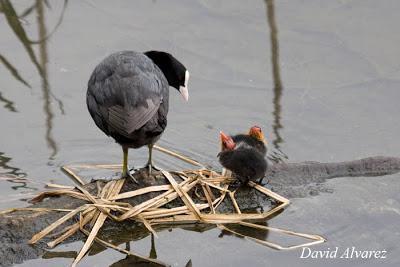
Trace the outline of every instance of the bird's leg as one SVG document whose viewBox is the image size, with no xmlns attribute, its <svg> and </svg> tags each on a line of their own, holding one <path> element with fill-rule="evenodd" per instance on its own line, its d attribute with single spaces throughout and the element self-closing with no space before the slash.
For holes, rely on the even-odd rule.
<svg viewBox="0 0 400 267">
<path fill-rule="evenodd" d="M 152 152 L 154 144 L 149 144 L 148 146 L 149 150 L 149 154 L 148 161 L 145 167 L 147 167 L 150 175 L 151 175 L 152 171 L 152 169 L 155 169 L 157 171 L 161 170 L 161 169 L 154 165 L 152 159 Z"/>
<path fill-rule="evenodd" d="M 123 146 L 122 145 L 123 155 L 123 166 L 121 178 L 127 178 L 127 177 L 131 178 L 134 182 L 138 184 L 138 182 L 130 172 L 128 168 L 128 148 Z"/>
</svg>

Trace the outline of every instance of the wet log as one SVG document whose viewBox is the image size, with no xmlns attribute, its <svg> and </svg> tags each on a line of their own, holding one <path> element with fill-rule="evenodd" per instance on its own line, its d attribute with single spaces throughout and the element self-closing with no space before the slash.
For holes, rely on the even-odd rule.
<svg viewBox="0 0 400 267">
<path fill-rule="evenodd" d="M 318 192 L 329 190 L 323 186 L 324 182 L 329 179 L 339 177 L 358 177 L 362 176 L 373 177 L 396 173 L 400 171 L 400 158 L 390 157 L 372 157 L 364 159 L 344 162 L 330 163 L 307 162 L 299 163 L 279 163 L 271 166 L 265 179 L 266 185 L 274 191 L 288 198 L 301 197 L 318 194 Z M 46 252 L 46 239 L 36 245 L 28 245 L 28 240 L 35 234 L 62 216 L 63 212 L 43 212 L 20 211 L 11 213 L 0 215 L 0 266 L 7 266 L 39 257 Z M 140 223 L 116 223 L 109 221 L 104 225 L 100 234 L 106 236 L 113 236 L 117 243 L 143 238 L 149 234 Z M 236 194 L 237 201 L 242 210 L 266 207 L 271 205 L 271 201 L 265 196 L 250 188 L 243 187 Z M 29 206 L 33 207 L 73 209 L 85 203 L 85 201 L 66 196 L 48 198 L 42 202 Z M 128 180 L 125 184 L 121 192 L 133 190 L 143 187 L 167 183 L 164 179 L 153 176 L 148 176 L 145 171 L 139 171 L 135 175 L 140 184 L 138 185 Z M 156 196 L 159 193 L 150 193 L 128 200 L 133 205 L 139 203 Z M 99 183 L 103 184 L 106 182 L 96 181 L 83 186 L 92 194 L 96 194 Z M 220 208 L 220 212 L 226 212 L 232 209 L 231 205 L 228 200 L 223 202 Z M 69 242 L 84 238 L 81 234 L 67 240 Z M 169 203 L 170 207 L 182 205 L 179 201 Z M 132 236 L 118 235 L 124 232 L 130 232 Z"/>
</svg>

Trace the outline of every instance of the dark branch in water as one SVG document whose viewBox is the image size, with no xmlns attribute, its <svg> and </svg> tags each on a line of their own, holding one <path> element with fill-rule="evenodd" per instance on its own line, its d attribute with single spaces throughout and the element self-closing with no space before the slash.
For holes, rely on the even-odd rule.
<svg viewBox="0 0 400 267">
<path fill-rule="evenodd" d="M 345 162 L 329 163 L 308 162 L 300 163 L 279 163 L 272 166 L 268 174 L 269 186 L 276 192 L 286 197 L 306 197 L 312 195 L 309 191 L 311 185 L 324 183 L 326 180 L 338 177 L 352 177 L 369 176 L 373 177 L 396 173 L 400 172 L 400 158 L 392 157 L 372 157 L 359 160 Z M 47 213 L 36 213 L 26 211 L 0 215 L 0 259 L 0 265 L 5 266 L 18 263 L 41 256 L 45 251 L 45 242 L 35 246 L 28 245 L 27 241 L 35 234 L 62 216 L 64 214 L 55 212 Z M 117 224 L 109 221 L 104 227 L 102 234 L 107 236 L 107 240 L 112 239 L 116 243 L 124 243 L 130 240 L 137 240 L 150 235 L 141 224 L 133 223 L 123 223 Z M 259 194 L 247 187 L 242 187 L 236 194 L 236 199 L 240 207 L 244 210 L 270 206 L 270 200 L 265 195 Z M 30 206 L 37 207 L 63 208 L 70 209 L 83 205 L 84 201 L 64 196 L 52 199 Z M 163 183 L 161 179 L 146 176 L 144 171 L 136 174 L 136 178 L 141 182 L 139 186 L 127 180 L 122 191 L 132 190 L 142 187 Z M 128 201 L 134 205 L 156 196 L 156 192 L 147 195 L 138 196 Z M 92 193 L 96 193 L 96 183 L 90 183 L 84 187 Z M 223 202 L 221 213 L 231 208 L 229 199 Z M 171 202 L 170 208 L 183 204 Z M 74 240 L 84 238 L 77 235 Z M 131 233 L 128 238 L 125 233 Z"/>
</svg>

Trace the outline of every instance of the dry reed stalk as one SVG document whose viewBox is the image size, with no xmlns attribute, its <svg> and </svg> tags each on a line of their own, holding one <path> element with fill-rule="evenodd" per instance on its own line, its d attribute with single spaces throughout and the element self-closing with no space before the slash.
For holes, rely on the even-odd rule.
<svg viewBox="0 0 400 267">
<path fill-rule="evenodd" d="M 143 223 L 143 224 L 147 229 L 150 232 L 156 237 L 158 238 L 158 236 L 155 230 L 152 228 L 151 223 L 148 222 L 148 220 L 146 220 L 141 214 L 137 216 L 137 220 Z"/>
<path fill-rule="evenodd" d="M 97 217 L 97 219 L 84 245 L 72 264 L 73 267 L 77 265 L 87 252 L 91 246 L 98 232 L 103 225 L 108 216 L 108 215 L 103 212 Z M 103 188 L 101 197 L 102 196 L 109 198 L 115 196 L 120 192 L 125 181 L 125 179 L 121 179 L 121 180 L 112 181 L 110 182 Z M 81 231 L 83 230 L 83 226 L 81 223 L 80 226 Z M 104 207 L 104 211 L 109 211 L 109 209 Z M 105 192 L 103 195 L 103 191 Z"/>
<path fill-rule="evenodd" d="M 95 208 L 93 207 L 89 213 L 85 216 L 84 215 L 83 219 L 67 228 L 65 229 L 69 229 L 66 231 L 61 235 L 57 238 L 52 241 L 47 243 L 50 249 L 55 247 L 62 242 L 73 235 L 74 234 L 80 229 L 81 225 L 86 225 L 92 218 L 96 212 Z"/>
<path fill-rule="evenodd" d="M 208 184 L 203 185 L 205 186 L 205 188 L 209 195 L 211 199 L 212 200 L 216 198 L 213 193 L 211 189 Z"/>
<path fill-rule="evenodd" d="M 68 195 L 72 197 L 84 200 L 87 200 L 87 197 L 83 194 L 76 191 L 74 191 L 70 189 L 58 189 L 60 190 L 46 191 L 39 194 L 35 197 L 30 200 L 30 203 L 36 203 L 40 202 L 44 199 L 48 197 L 55 196 Z"/>
<path fill-rule="evenodd" d="M 126 179 L 114 180 L 107 183 L 102 189 L 97 182 L 97 196 L 92 195 L 82 187 L 84 183 L 82 179 L 72 171 L 78 167 L 90 169 L 94 168 L 113 169 L 120 168 L 120 165 L 75 165 L 62 168 L 80 184 L 76 186 L 80 192 L 75 191 L 68 187 L 55 185 L 59 190 L 44 192 L 35 198 L 37 202 L 50 195 L 60 195 L 64 194 L 87 201 L 92 204 L 85 204 L 74 210 L 66 210 L 58 209 L 60 211 L 68 211 L 70 212 L 31 238 L 30 243 L 35 243 L 59 226 L 76 215 L 80 215 L 79 222 L 65 228 L 60 236 L 48 244 L 49 247 L 54 247 L 79 230 L 89 236 L 72 265 L 76 266 L 90 248 L 94 241 L 130 255 L 135 255 L 96 237 L 99 231 L 108 217 L 119 222 L 128 219 L 140 221 L 152 234 L 157 235 L 151 225 L 175 223 L 179 224 L 190 223 L 205 223 L 214 224 L 219 228 L 247 238 L 261 244 L 277 249 L 290 249 L 317 244 L 324 242 L 324 238 L 317 235 L 311 235 L 245 222 L 250 221 L 265 219 L 290 204 L 289 200 L 254 182 L 248 182 L 250 186 L 280 203 L 267 212 L 259 213 L 242 213 L 234 195 L 235 191 L 229 191 L 229 184 L 236 180 L 230 176 L 230 172 L 224 169 L 222 174 L 206 169 L 199 163 L 177 153 L 163 148 L 157 147 L 161 152 L 171 155 L 191 164 L 202 167 L 202 169 L 169 172 L 161 171 L 170 184 L 147 187 L 124 193 L 119 193 Z M 312 240 L 308 243 L 286 247 L 268 241 L 250 237 L 233 231 L 223 224 L 239 224 L 244 226 L 267 231 L 274 231 L 279 233 L 301 237 Z M 132 207 L 129 203 L 115 201 L 125 199 L 153 192 L 165 191 L 157 196 Z M 215 211 L 228 194 L 237 213 L 231 214 L 220 214 Z M 195 203 L 188 193 L 199 183 L 205 197 L 206 203 Z M 169 209 L 161 207 L 179 197 L 186 205 Z M 183 180 L 179 184 L 171 174 L 172 172 Z M 211 188 L 218 190 L 219 197 L 215 196 Z M 83 228 L 88 224 L 92 227 L 90 232 Z M 201 210 L 210 208 L 210 213 L 201 213 Z M 43 209 L 42 211 L 52 211 L 57 209 Z M 148 260 L 149 259 L 136 255 L 135 256 Z M 110 212 L 116 213 L 120 215 L 115 215 Z M 203 196 L 198 198 L 204 200 Z"/>
<path fill-rule="evenodd" d="M 186 191 L 182 190 L 182 189 L 175 180 L 172 176 L 171 174 L 166 171 L 162 170 L 162 172 L 163 174 L 174 188 L 182 200 L 195 215 L 199 220 L 201 220 L 201 216 L 200 212 L 197 208 L 195 204 L 191 198 L 187 193 Z"/>
<path fill-rule="evenodd" d="M 234 195 L 235 192 L 230 192 L 228 193 L 231 199 L 233 205 L 235 209 L 238 214 L 241 214 L 241 211 L 238 204 L 237 203 L 235 198 Z"/>
<path fill-rule="evenodd" d="M 288 199 L 266 188 L 252 181 L 249 181 L 248 184 L 250 186 L 265 194 L 266 195 L 271 197 L 283 203 L 288 203 L 289 205 L 290 201 Z"/>
<path fill-rule="evenodd" d="M 70 212 L 53 223 L 40 232 L 34 235 L 28 243 L 30 244 L 34 244 L 52 231 L 60 225 L 72 218 L 77 214 L 87 208 L 87 205 L 83 205 Z"/>
<path fill-rule="evenodd" d="M 256 221 L 265 219 L 266 215 L 263 213 L 252 213 L 230 214 L 223 214 L 218 213 L 214 214 L 201 214 L 201 222 L 205 223 L 218 224 L 225 224 L 238 223 L 244 220 L 254 220 Z M 176 223 L 178 221 L 186 222 L 191 221 L 198 220 L 194 214 L 187 214 L 189 215 L 184 215 L 170 216 L 172 217 L 158 219 L 153 221 L 153 223 L 167 223 L 172 222 Z"/>
<path fill-rule="evenodd" d="M 229 186 L 227 183 L 225 186 L 224 184 L 224 190 L 222 192 L 220 201 L 217 202 L 215 206 L 215 209 L 219 208 L 218 207 L 223 201 L 224 200 L 227 193 L 227 188 L 228 190 Z"/>
<path fill-rule="evenodd" d="M 64 171 L 72 178 L 73 178 L 74 181 L 81 185 L 85 185 L 85 182 L 77 175 L 70 169 L 71 168 L 67 166 L 63 166 L 62 169 Z"/>
<path fill-rule="evenodd" d="M 153 148 L 164 153 L 182 160 L 195 166 L 199 166 L 200 167 L 205 168 L 204 165 L 194 160 L 184 156 L 172 151 L 161 147 L 157 145 L 154 145 Z"/>
<path fill-rule="evenodd" d="M 211 213 L 215 213 L 215 211 L 214 206 L 212 202 L 213 202 L 211 198 L 210 194 L 206 188 L 207 187 L 203 184 L 201 184 L 204 194 L 205 195 L 209 206 L 211 211 Z"/>
<path fill-rule="evenodd" d="M 68 189 L 72 190 L 76 187 L 72 186 L 62 185 L 51 183 L 46 183 L 45 186 L 47 188 L 51 188 L 64 189 Z"/>
<path fill-rule="evenodd" d="M 8 213 L 12 213 L 18 211 L 28 211 L 45 212 L 57 211 L 60 212 L 69 212 L 74 211 L 70 209 L 66 209 L 48 208 L 11 208 L 6 210 L 0 211 L 0 215 L 3 215 Z"/>
<path fill-rule="evenodd" d="M 266 246 L 279 250 L 289 250 L 318 244 L 322 243 L 326 241 L 323 237 L 316 235 L 305 234 L 278 228 L 255 224 L 247 222 L 241 222 L 238 224 L 245 226 L 266 231 L 272 231 L 284 234 L 305 238 L 313 241 L 297 245 L 289 246 L 282 246 L 278 244 L 264 240 L 244 235 L 233 230 L 225 226 L 221 225 L 218 226 L 219 228 L 230 232 L 236 235 L 244 237 Z"/>
<path fill-rule="evenodd" d="M 158 185 L 156 186 L 151 186 L 139 189 L 132 191 L 127 192 L 119 194 L 111 199 L 112 200 L 116 200 L 130 198 L 140 195 L 145 194 L 151 192 L 164 191 L 171 190 L 173 187 L 170 185 Z"/>
<path fill-rule="evenodd" d="M 122 221 L 128 218 L 134 217 L 135 216 L 146 209 L 154 207 L 158 207 L 162 206 L 178 197 L 178 193 L 176 192 L 172 189 L 170 189 L 164 193 L 152 199 L 145 201 L 138 205 L 134 207 L 130 211 L 125 213 L 118 218 L 118 221 Z M 196 181 L 189 183 L 191 179 L 187 179 L 189 180 L 184 181 L 180 184 L 184 190 L 188 191 L 189 190 L 197 183 Z"/>
<path fill-rule="evenodd" d="M 182 214 L 186 214 L 190 213 L 190 212 L 189 208 L 185 205 L 186 206 L 174 207 L 176 208 L 166 209 L 154 210 L 146 212 L 142 212 L 141 215 L 148 219 L 153 219 L 165 217 Z M 195 204 L 197 208 L 197 209 L 202 210 L 210 207 L 211 206 L 207 203 L 208 204 Z M 218 199 L 211 203 L 212 206 L 219 201 L 219 197 Z"/>
<path fill-rule="evenodd" d="M 109 169 L 113 170 L 116 169 L 120 169 L 122 168 L 122 164 L 76 164 L 72 165 L 68 165 L 67 167 L 70 169 Z"/>
</svg>

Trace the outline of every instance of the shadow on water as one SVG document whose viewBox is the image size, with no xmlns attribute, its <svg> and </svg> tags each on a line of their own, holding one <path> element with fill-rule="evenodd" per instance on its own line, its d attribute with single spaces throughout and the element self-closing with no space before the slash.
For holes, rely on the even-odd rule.
<svg viewBox="0 0 400 267">
<path fill-rule="evenodd" d="M 272 155 L 269 155 L 269 159 L 275 162 L 280 162 L 289 157 L 281 150 L 280 144 L 285 140 L 281 137 L 280 130 L 284 127 L 281 123 L 281 100 L 283 91 L 283 87 L 281 78 L 280 74 L 279 57 L 279 52 L 278 33 L 275 16 L 275 9 L 274 0 L 265 0 L 266 8 L 266 15 L 269 28 L 270 29 L 271 55 L 272 72 L 273 82 L 274 95 L 273 100 L 273 115 L 274 119 L 273 124 L 273 130 L 275 137 L 272 143 L 275 150 L 272 153 Z"/>
<path fill-rule="evenodd" d="M 50 6 L 48 2 L 44 0 L 37 0 L 29 7 L 19 15 L 17 13 L 12 3 L 8 0 L 0 0 L 0 12 L 3 13 L 9 26 L 15 35 L 22 44 L 26 52 L 41 78 L 41 85 L 43 96 L 43 108 L 46 118 L 46 130 L 45 137 L 47 145 L 51 152 L 49 159 L 53 160 L 58 152 L 57 144 L 52 134 L 54 114 L 51 105 L 52 97 L 58 104 L 61 114 L 64 114 L 63 103 L 53 95 L 49 83 L 47 64 L 48 62 L 47 41 L 57 29 L 62 22 L 68 1 L 69 0 L 65 0 L 61 14 L 53 30 L 48 34 L 45 23 L 45 11 L 44 4 L 50 10 Z M 28 36 L 24 28 L 22 23 L 25 19 L 27 17 L 35 12 L 38 26 L 39 40 L 31 40 Z M 15 79 L 31 89 L 31 86 L 20 74 L 17 69 L 10 62 L 6 57 L 0 54 L 0 61 L 8 70 Z M 12 101 L 5 98 L 0 91 L 0 102 L 4 102 L 4 107 L 13 112 L 17 111 Z M 39 60 L 33 47 L 35 45 L 39 45 Z"/>
</svg>

